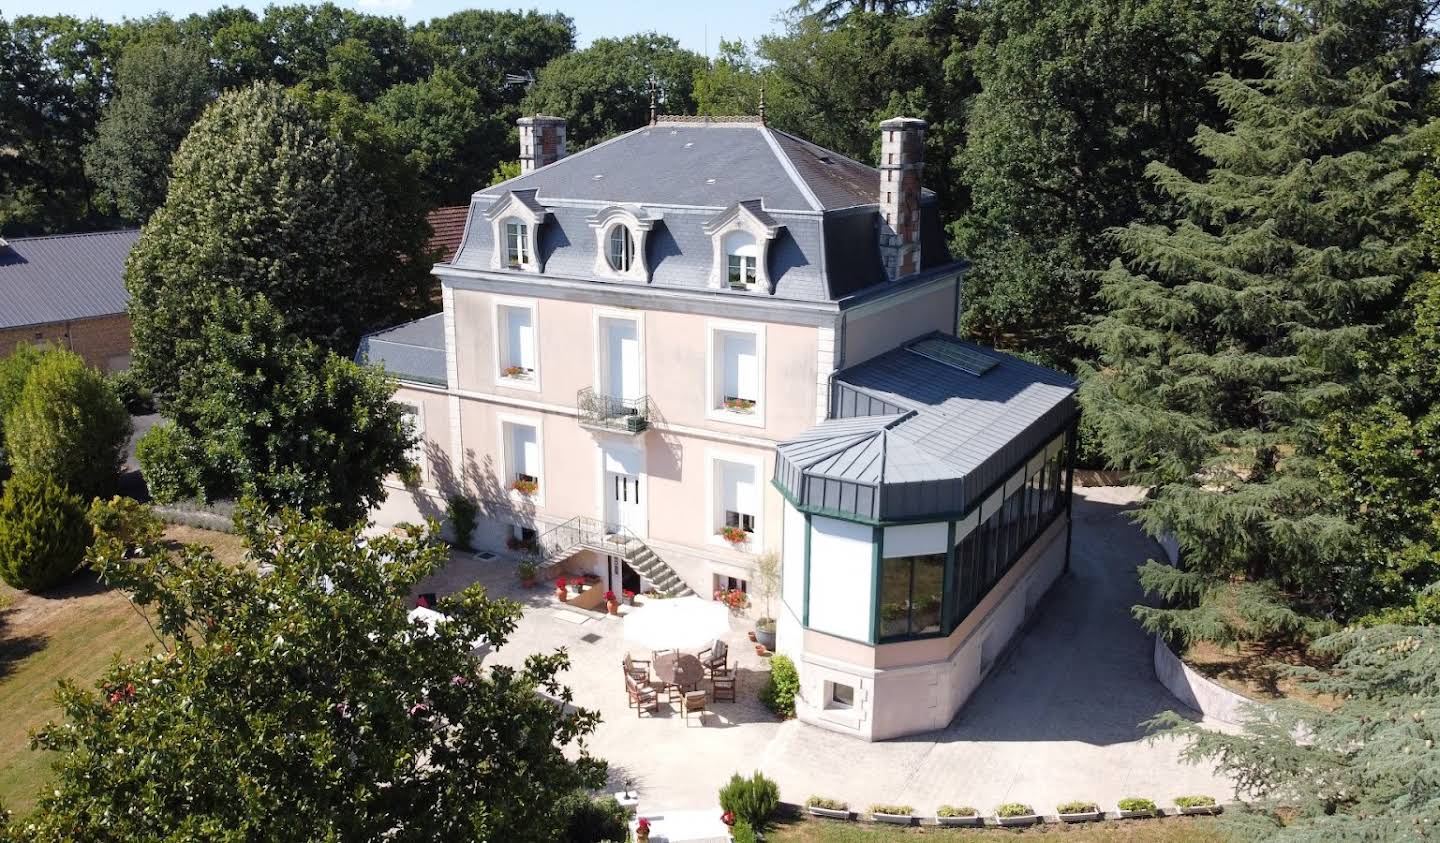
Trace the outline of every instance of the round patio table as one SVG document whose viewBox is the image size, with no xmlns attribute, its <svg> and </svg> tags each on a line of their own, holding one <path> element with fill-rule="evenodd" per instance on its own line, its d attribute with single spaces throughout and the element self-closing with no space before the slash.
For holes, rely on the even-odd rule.
<svg viewBox="0 0 1440 843">
<path fill-rule="evenodd" d="M 696 656 L 683 653 L 666 653 L 655 657 L 653 667 L 658 678 L 667 685 L 674 685 L 686 690 L 697 688 L 704 676 L 703 666 Z"/>
</svg>

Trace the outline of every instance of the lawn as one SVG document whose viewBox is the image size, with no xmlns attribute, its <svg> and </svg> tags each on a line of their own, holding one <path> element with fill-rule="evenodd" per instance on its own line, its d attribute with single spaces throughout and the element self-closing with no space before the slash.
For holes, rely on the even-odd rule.
<svg viewBox="0 0 1440 843">
<path fill-rule="evenodd" d="M 58 679 L 66 677 L 87 686 L 99 678 L 116 655 L 139 655 L 156 642 L 147 623 L 121 592 L 106 588 L 90 572 L 84 572 L 64 588 L 39 597 L 0 585 L 0 695 L 0 759 L 0 803 L 21 815 L 31 810 L 40 787 L 49 777 L 50 755 L 28 749 L 29 732 L 59 715 L 52 693 Z M 218 558 L 234 563 L 242 559 L 243 549 L 237 536 L 175 525 L 166 530 L 166 538 L 175 543 L 201 543 L 213 547 Z"/>
<path fill-rule="evenodd" d="M 1005 840 L 1037 840 L 1048 837 L 1059 843 L 1127 843 L 1134 840 L 1149 843 L 1214 843 L 1223 839 L 1214 829 L 1214 819 L 1185 817 L 1156 820 L 1114 821 L 1067 826 L 1046 825 L 1024 830 L 996 829 L 945 829 L 934 827 L 914 827 L 903 829 L 879 825 L 809 819 L 793 820 L 778 825 L 767 837 L 768 843 L 869 843 L 925 837 L 929 840 L 959 843 L 998 843 Z"/>
</svg>

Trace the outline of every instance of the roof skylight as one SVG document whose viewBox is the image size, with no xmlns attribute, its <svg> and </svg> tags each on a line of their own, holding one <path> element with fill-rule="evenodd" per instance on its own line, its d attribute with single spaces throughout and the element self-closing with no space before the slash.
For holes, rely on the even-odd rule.
<svg viewBox="0 0 1440 843">
<path fill-rule="evenodd" d="M 907 346 L 907 350 L 923 357 L 978 377 L 983 375 L 997 365 L 998 361 L 991 356 L 948 340 L 936 337 L 919 340 Z"/>
</svg>

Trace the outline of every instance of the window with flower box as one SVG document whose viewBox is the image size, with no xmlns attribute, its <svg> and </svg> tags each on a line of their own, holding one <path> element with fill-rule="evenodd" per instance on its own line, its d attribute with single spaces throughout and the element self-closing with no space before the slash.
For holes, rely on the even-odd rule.
<svg viewBox="0 0 1440 843">
<path fill-rule="evenodd" d="M 709 356 L 710 360 L 708 416 L 712 419 L 756 426 L 763 425 L 764 333 L 760 326 L 736 323 L 717 323 L 710 326 Z"/>
<path fill-rule="evenodd" d="M 505 465 L 504 485 L 513 496 L 538 500 L 543 493 L 543 466 L 540 431 L 537 425 L 515 420 L 501 422 Z"/>
<path fill-rule="evenodd" d="M 714 486 L 711 494 L 714 511 L 712 530 L 719 540 L 741 550 L 748 550 L 758 528 L 760 504 L 760 492 L 757 467 L 754 463 L 716 459 L 712 461 L 711 473 Z"/>
<path fill-rule="evenodd" d="M 534 303 L 502 300 L 496 302 L 494 312 L 495 329 L 494 334 L 497 371 L 497 384 L 508 388 L 538 389 L 538 371 L 536 325 L 536 311 Z"/>
</svg>

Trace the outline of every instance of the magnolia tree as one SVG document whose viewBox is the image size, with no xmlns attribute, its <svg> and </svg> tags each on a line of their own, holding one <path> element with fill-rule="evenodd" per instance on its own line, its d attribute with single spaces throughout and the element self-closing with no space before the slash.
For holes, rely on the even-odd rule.
<svg viewBox="0 0 1440 843">
<path fill-rule="evenodd" d="M 158 645 L 145 657 L 117 662 L 92 689 L 63 682 L 57 694 L 65 719 L 36 733 L 34 747 L 57 753 L 56 782 L 31 817 L 0 832 L 26 841 L 69 840 L 552 840 L 565 819 L 557 808 L 561 795 L 603 783 L 604 764 L 588 755 L 583 740 L 598 724 L 598 714 L 574 707 L 558 675 L 569 665 L 565 651 L 528 655 L 522 667 L 480 667 L 472 655 L 473 641 L 504 647 L 521 613 L 516 603 L 489 599 L 478 585 L 440 600 L 438 609 L 450 618 L 430 629 L 407 620 L 411 590 L 447 557 L 431 533 L 412 528 L 407 537 L 362 538 L 359 529 L 336 529 L 288 512 L 271 522 L 245 507 L 237 520 L 246 538 L 251 564 L 229 567 L 199 545 L 173 551 L 150 542 L 141 558 L 127 558 L 125 540 L 102 535 L 92 556 L 102 575 L 143 609 L 156 629 Z"/>
</svg>

